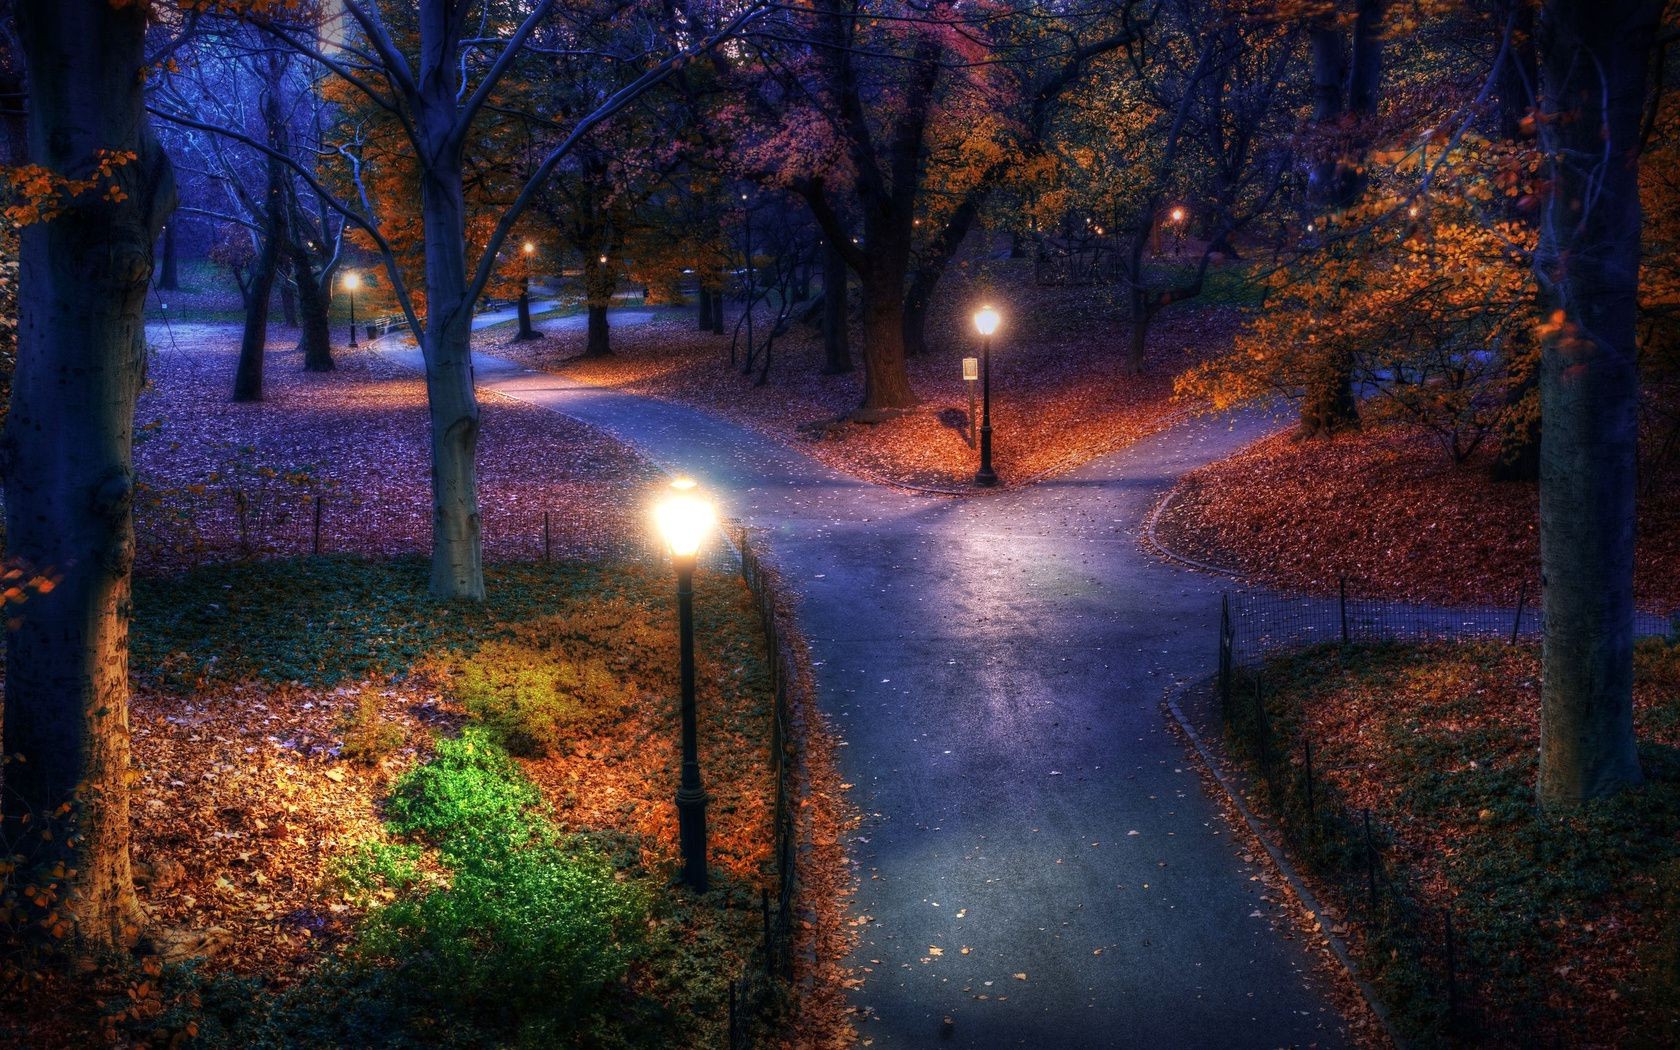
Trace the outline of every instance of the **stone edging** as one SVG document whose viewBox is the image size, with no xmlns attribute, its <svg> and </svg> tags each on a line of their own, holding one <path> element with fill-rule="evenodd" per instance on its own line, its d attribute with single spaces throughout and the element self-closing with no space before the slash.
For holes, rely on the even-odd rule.
<svg viewBox="0 0 1680 1050">
<path fill-rule="evenodd" d="M 1221 789 L 1264 851 L 1272 866 L 1280 875 L 1301 907 L 1320 922 L 1320 934 L 1354 986 L 1358 989 L 1392 1046 L 1404 1049 L 1407 1045 L 1396 1032 L 1389 1014 L 1370 985 L 1360 976 L 1344 939 L 1334 933 L 1323 920 L 1325 912 L 1317 898 L 1305 884 L 1297 871 L 1266 833 L 1263 826 L 1217 763 L 1215 757 L 1181 709 L 1177 699 L 1188 691 L 1188 687 L 1182 687 L 1168 695 L 1163 705 L 1195 752 L 1198 759 Z"/>
<path fill-rule="evenodd" d="M 1238 570 L 1198 560 L 1171 549 L 1158 537 L 1157 530 L 1158 523 L 1177 494 L 1178 487 L 1176 479 L 1174 484 L 1159 500 L 1146 518 L 1144 532 L 1144 545 L 1167 559 L 1200 570 L 1239 579 L 1245 578 L 1246 574 Z"/>
</svg>

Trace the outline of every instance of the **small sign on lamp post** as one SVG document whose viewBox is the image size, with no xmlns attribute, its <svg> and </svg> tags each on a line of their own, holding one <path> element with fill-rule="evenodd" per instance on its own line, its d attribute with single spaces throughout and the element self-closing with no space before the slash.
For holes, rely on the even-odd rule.
<svg viewBox="0 0 1680 1050">
<path fill-rule="evenodd" d="M 962 362 L 963 372 L 963 378 L 967 384 L 970 407 L 969 415 L 968 442 L 972 448 L 976 440 L 976 392 L 975 385 L 980 377 L 978 357 L 965 357 Z"/>
</svg>

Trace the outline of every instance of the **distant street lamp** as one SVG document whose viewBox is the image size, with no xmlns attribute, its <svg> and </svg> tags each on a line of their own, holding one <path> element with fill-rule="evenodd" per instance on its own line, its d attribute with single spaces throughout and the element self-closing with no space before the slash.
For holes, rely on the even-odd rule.
<svg viewBox="0 0 1680 1050">
<path fill-rule="evenodd" d="M 355 349 L 358 345 L 355 308 L 356 304 L 356 292 L 359 288 L 361 283 L 359 275 L 353 271 L 346 274 L 344 281 L 344 286 L 349 293 L 350 309 L 350 320 L 349 347 Z"/>
<path fill-rule="evenodd" d="M 714 509 L 699 493 L 694 480 L 680 477 L 672 482 L 668 494 L 656 509 L 656 522 L 676 570 L 679 619 L 682 756 L 680 783 L 675 799 L 679 822 L 679 839 L 683 862 L 682 881 L 697 892 L 707 891 L 707 858 L 706 795 L 702 787 L 697 752 L 693 610 L 693 577 L 702 543 L 713 526 Z"/>
<path fill-rule="evenodd" d="M 981 363 L 982 409 L 982 422 L 980 430 L 980 465 L 975 477 L 975 484 L 985 487 L 995 486 L 999 481 L 992 467 L 992 430 L 990 414 L 990 364 L 991 338 L 1000 325 L 1001 315 L 989 305 L 983 305 L 974 315 L 974 324 L 981 337 L 982 348 Z"/>
</svg>

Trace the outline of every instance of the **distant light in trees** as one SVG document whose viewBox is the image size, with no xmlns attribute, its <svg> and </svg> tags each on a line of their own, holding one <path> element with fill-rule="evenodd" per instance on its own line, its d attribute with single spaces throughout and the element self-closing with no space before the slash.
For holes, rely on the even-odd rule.
<svg viewBox="0 0 1680 1050">
<path fill-rule="evenodd" d="M 343 281 L 344 287 L 349 291 L 353 292 L 359 289 L 361 282 L 360 275 L 353 271 L 346 274 Z"/>
<path fill-rule="evenodd" d="M 604 254 L 599 257 L 599 262 L 604 265 L 608 262 L 608 256 Z"/>
<path fill-rule="evenodd" d="M 526 241 L 523 245 L 523 252 L 527 255 L 535 254 L 534 253 L 536 249 L 534 243 L 530 241 Z"/>
<path fill-rule="evenodd" d="M 1408 208 L 1408 216 L 1414 219 L 1418 217 L 1419 211 L 1417 205 L 1413 205 Z"/>
<path fill-rule="evenodd" d="M 1185 209 L 1181 207 L 1174 207 L 1171 212 L 1171 221 L 1175 223 L 1182 223 L 1185 218 Z"/>
</svg>

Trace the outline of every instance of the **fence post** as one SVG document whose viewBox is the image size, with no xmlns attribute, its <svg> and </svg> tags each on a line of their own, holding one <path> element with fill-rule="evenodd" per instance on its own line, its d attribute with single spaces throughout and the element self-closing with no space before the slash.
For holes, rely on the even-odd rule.
<svg viewBox="0 0 1680 1050">
<path fill-rule="evenodd" d="M 1257 672 L 1255 682 L 1256 729 L 1259 747 L 1261 768 L 1263 775 L 1269 775 L 1270 766 L 1269 743 L 1269 727 L 1263 697 L 1263 678 Z"/>
<path fill-rule="evenodd" d="M 1350 632 L 1347 611 L 1347 597 L 1346 576 L 1339 576 L 1339 606 L 1341 641 L 1344 646 L 1350 644 Z"/>
<path fill-rule="evenodd" d="M 240 540 L 240 547 L 242 556 L 249 557 L 254 555 L 254 549 L 251 542 L 248 516 L 249 502 L 246 491 L 242 488 L 235 491 L 236 510 Z"/>
<path fill-rule="evenodd" d="M 1520 628 L 1525 606 L 1527 581 L 1525 579 L 1520 585 L 1517 606 L 1510 639 L 1510 644 L 1517 644 Z"/>
<path fill-rule="evenodd" d="M 545 564 L 549 563 L 551 559 L 551 541 L 550 512 L 546 509 L 543 514 L 543 560 Z"/>
<path fill-rule="evenodd" d="M 322 552 L 322 532 L 323 512 L 325 500 L 324 495 L 317 493 L 314 498 L 312 552 L 314 556 L 320 556 Z"/>
<path fill-rule="evenodd" d="M 1371 830 L 1369 808 L 1364 808 L 1363 813 L 1363 823 L 1368 882 L 1368 895 L 1370 906 L 1374 911 L 1377 900 L 1376 865 L 1374 843 Z"/>
</svg>

